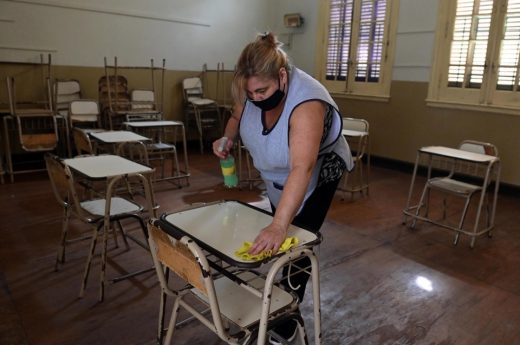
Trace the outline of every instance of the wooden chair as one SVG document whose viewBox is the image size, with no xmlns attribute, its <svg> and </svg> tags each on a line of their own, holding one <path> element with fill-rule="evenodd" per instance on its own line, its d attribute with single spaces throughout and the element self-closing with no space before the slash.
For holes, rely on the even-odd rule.
<svg viewBox="0 0 520 345">
<path fill-rule="evenodd" d="M 194 118 L 199 138 L 201 152 L 203 154 L 205 133 L 207 131 L 218 131 L 219 136 L 222 130 L 220 120 L 220 112 L 218 104 L 215 100 L 206 98 L 205 99 L 201 78 L 197 77 L 185 78 L 182 83 L 185 107 L 186 124 L 192 123 Z"/>
<path fill-rule="evenodd" d="M 92 155 L 96 154 L 92 144 L 87 132 L 83 129 L 79 128 L 73 128 L 72 131 L 73 135 L 73 139 L 75 144 L 76 153 L 79 155 L 83 155 L 85 154 Z"/>
<path fill-rule="evenodd" d="M 148 223 L 149 236 L 148 240 L 162 292 L 159 325 L 158 344 L 171 344 L 180 307 L 187 311 L 211 330 L 222 340 L 229 344 L 251 344 L 256 342 L 259 326 L 263 303 L 263 297 L 224 275 L 215 276 L 204 253 L 195 241 L 186 236 L 177 240 L 168 235 L 152 218 Z M 297 318 L 300 339 L 306 339 L 303 323 L 298 308 L 297 297 L 274 285 L 270 294 L 270 307 L 268 311 L 268 330 L 288 318 Z M 237 277 L 256 289 L 262 289 L 265 283 L 264 279 L 254 272 L 248 271 L 240 271 L 234 273 Z M 163 322 L 166 300 L 168 296 L 174 299 L 173 308 L 168 325 L 166 335 L 163 342 Z M 166 278 L 170 270 L 171 270 L 181 282 Z M 199 302 L 206 311 L 209 307 L 209 316 L 201 312 Z"/>
</svg>

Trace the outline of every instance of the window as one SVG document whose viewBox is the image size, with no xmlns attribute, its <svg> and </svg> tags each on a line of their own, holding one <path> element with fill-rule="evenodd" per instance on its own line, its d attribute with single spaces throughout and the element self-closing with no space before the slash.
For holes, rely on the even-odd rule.
<svg viewBox="0 0 520 345">
<path fill-rule="evenodd" d="M 318 78 L 332 93 L 363 97 L 389 97 L 394 42 L 397 20 L 398 0 L 328 0 L 322 2 L 321 14 L 320 37 L 318 41 Z"/>
<path fill-rule="evenodd" d="M 438 28 L 442 28 L 438 32 L 434 62 L 428 100 L 433 105 L 468 108 L 472 109 L 520 114 L 519 58 L 520 54 L 520 0 L 440 0 Z"/>
</svg>

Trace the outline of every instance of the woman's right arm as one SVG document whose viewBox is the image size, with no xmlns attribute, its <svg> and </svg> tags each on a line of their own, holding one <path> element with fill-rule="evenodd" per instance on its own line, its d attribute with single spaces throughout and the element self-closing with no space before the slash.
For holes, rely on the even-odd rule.
<svg viewBox="0 0 520 345">
<path fill-rule="evenodd" d="M 226 125 L 223 137 L 214 141 L 213 144 L 213 151 L 216 156 L 222 159 L 227 157 L 231 148 L 233 147 L 234 141 L 238 134 L 240 119 L 242 112 L 243 108 L 243 104 L 235 104 L 231 115 Z M 224 147 L 220 151 L 221 147 L 221 143 L 224 137 L 228 138 L 228 140 Z"/>
</svg>

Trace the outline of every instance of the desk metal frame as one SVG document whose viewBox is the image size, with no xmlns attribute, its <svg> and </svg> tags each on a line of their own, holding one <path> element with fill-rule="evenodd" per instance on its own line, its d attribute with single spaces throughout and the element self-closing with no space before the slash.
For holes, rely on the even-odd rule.
<svg viewBox="0 0 520 345">
<path fill-rule="evenodd" d="M 5 183 L 4 180 L 5 171 L 3 158 L 6 152 L 5 144 L 5 142 L 1 151 L 0 149 L 0 183 L 3 184 Z M 4 116 L 8 116 L 10 114 L 9 109 L 0 108 L 0 117 L 3 118 Z M 0 142 L 2 139 L 2 133 L 0 133 Z M 0 105 L 4 106 L 1 102 Z"/>
<path fill-rule="evenodd" d="M 233 252 L 240 247 L 244 241 L 252 241 L 261 230 L 271 222 L 272 216 L 266 211 L 238 201 L 221 201 L 213 203 L 196 206 L 170 214 L 163 214 L 158 222 L 161 228 L 165 230 L 169 235 L 177 239 L 187 236 L 191 238 L 208 253 L 208 257 L 214 257 L 218 260 L 212 260 L 211 266 L 238 284 L 262 298 L 262 309 L 257 344 L 265 344 L 272 286 L 279 271 L 288 263 L 305 256 L 311 260 L 311 273 L 313 297 L 315 344 L 321 344 L 321 325 L 320 302 L 319 271 L 318 260 L 311 248 L 321 242 L 321 236 L 295 226 L 291 225 L 288 232 L 288 236 L 297 236 L 300 242 L 297 247 L 293 248 L 287 252 L 256 262 L 246 261 L 236 257 Z M 266 276 L 263 292 L 258 290 L 239 278 L 233 275 L 233 268 L 252 270 L 268 263 L 272 264 Z M 229 266 L 224 267 L 223 262 Z"/>
<path fill-rule="evenodd" d="M 476 237 L 486 233 L 490 234 L 494 227 L 494 223 L 500 178 L 500 158 L 493 156 L 470 152 L 453 148 L 438 146 L 428 146 L 418 150 L 407 200 L 406 208 L 403 211 L 404 217 L 403 224 L 407 224 L 407 217 L 411 217 L 413 221 L 420 220 L 434 224 L 450 230 L 465 234 L 471 237 L 471 242 L 470 246 L 473 247 L 475 242 Z M 440 158 L 464 161 L 484 165 L 486 170 L 482 185 L 476 216 L 472 231 L 463 230 L 441 222 L 425 217 L 419 215 L 418 212 L 421 204 L 411 205 L 415 182 L 420 161 L 422 156 L 426 156 L 428 173 L 427 171 L 426 184 L 431 177 L 432 165 L 435 157 Z M 493 180 L 494 174 L 494 186 L 492 206 L 490 217 L 489 225 L 480 231 L 478 230 L 481 212 L 489 186 Z"/>
<path fill-rule="evenodd" d="M 184 122 L 178 121 L 173 121 L 156 120 L 152 121 L 138 121 L 124 122 L 123 124 L 128 128 L 133 130 L 137 132 L 148 130 L 159 130 L 159 143 L 163 142 L 162 141 L 164 129 L 170 127 L 174 129 L 176 135 L 177 128 L 180 128 L 182 137 L 183 144 L 184 166 L 184 170 L 179 169 L 180 173 L 178 176 L 174 176 L 164 177 L 160 179 L 156 179 L 156 181 L 186 179 L 187 186 L 189 183 L 189 178 L 190 176 L 187 149 L 187 145 Z M 175 147 L 175 143 L 171 145 Z"/>
<path fill-rule="evenodd" d="M 103 241 L 104 245 L 102 249 L 102 267 L 100 283 L 100 302 L 104 297 L 104 293 L 106 276 L 104 263 L 106 263 L 107 251 L 106 245 L 110 228 L 111 218 L 110 214 L 111 204 L 111 199 L 115 191 L 115 186 L 121 179 L 134 176 L 139 178 L 143 182 L 147 207 L 147 211 L 156 217 L 156 209 L 154 206 L 154 200 L 152 184 L 151 180 L 154 169 L 140 164 L 116 155 L 101 155 L 97 156 L 87 156 L 65 159 L 64 163 L 73 171 L 92 181 L 106 181 L 106 198 L 103 226 Z M 89 265 L 85 269 L 83 285 L 88 277 Z M 125 279 L 120 277 L 118 280 Z M 92 249 L 90 254 L 92 256 Z"/>
</svg>

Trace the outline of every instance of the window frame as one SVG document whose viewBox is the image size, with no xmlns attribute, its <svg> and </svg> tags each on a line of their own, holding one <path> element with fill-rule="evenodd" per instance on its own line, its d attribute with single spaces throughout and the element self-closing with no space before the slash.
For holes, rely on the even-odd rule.
<svg viewBox="0 0 520 345">
<path fill-rule="evenodd" d="M 520 91 L 498 90 L 497 86 L 500 52 L 505 23 L 507 8 L 507 0 L 494 0 L 489 33 L 486 57 L 486 63 L 481 89 L 461 89 L 453 87 L 448 87 L 448 72 L 452 40 L 456 14 L 457 2 L 452 0 L 439 0 L 437 27 L 432 68 L 428 94 L 426 101 L 429 106 L 472 110 L 520 115 Z"/>
<path fill-rule="evenodd" d="M 392 71 L 395 53 L 395 47 L 399 10 L 399 0 L 387 0 L 385 18 L 381 66 L 379 78 L 378 82 L 355 81 L 355 65 L 349 62 L 348 67 L 346 80 L 326 80 L 326 70 L 328 47 L 330 0 L 320 0 L 318 27 L 318 35 L 316 51 L 316 72 L 317 78 L 329 91 L 333 96 L 360 99 L 368 99 L 378 101 L 388 101 L 390 97 L 390 89 L 392 78 Z M 349 61 L 355 60 L 357 53 L 358 37 L 361 11 L 360 0 L 354 0 L 354 11 L 352 22 Z"/>
</svg>

